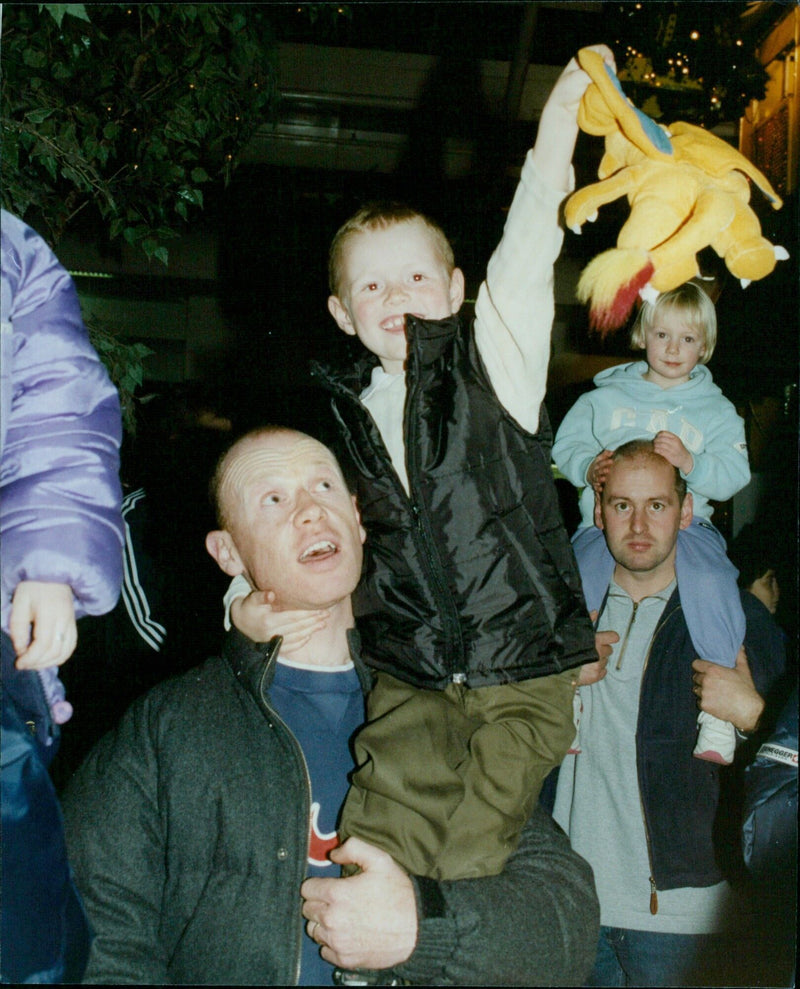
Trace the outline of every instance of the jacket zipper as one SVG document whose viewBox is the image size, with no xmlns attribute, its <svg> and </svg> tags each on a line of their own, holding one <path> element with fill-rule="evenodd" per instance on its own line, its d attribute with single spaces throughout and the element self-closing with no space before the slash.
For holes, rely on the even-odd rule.
<svg viewBox="0 0 800 989">
<path fill-rule="evenodd" d="M 310 776 L 305 758 L 299 744 L 286 724 L 274 710 L 267 700 L 265 682 L 266 676 L 280 643 L 278 643 L 265 664 L 259 683 L 259 698 L 262 704 L 268 724 L 280 727 L 284 732 L 294 753 L 305 782 L 305 833 L 303 878 L 306 872 L 305 865 L 310 847 L 311 831 L 310 803 L 311 787 Z M 296 928 L 295 949 L 295 962 L 294 985 L 299 983 L 302 958 L 302 945 L 303 925 L 302 914 L 300 914 L 300 923 Z"/>
<path fill-rule="evenodd" d="M 620 670 L 627 646 L 631 630 L 636 620 L 639 602 L 633 601 L 633 607 L 632 614 L 629 620 L 625 634 L 615 667 L 616 670 Z"/>
<path fill-rule="evenodd" d="M 423 509 L 412 497 L 415 476 L 419 471 L 419 465 L 414 458 L 417 450 L 416 439 L 417 421 L 411 413 L 412 394 L 416 394 L 417 388 L 408 389 L 409 374 L 406 370 L 406 392 L 403 421 L 404 439 L 409 487 L 407 493 L 395 470 L 384 444 L 377 445 L 373 443 L 373 450 L 389 469 L 395 486 L 400 496 L 408 506 L 413 522 L 412 537 L 419 556 L 426 569 L 426 575 L 432 584 L 439 614 L 443 624 L 447 652 L 445 664 L 454 682 L 466 682 L 465 670 L 456 670 L 455 655 L 463 657 L 464 651 L 460 620 L 449 588 L 440 576 L 442 567 L 439 558 L 431 549 L 434 544 L 432 530 Z M 362 414 L 370 416 L 350 389 L 338 382 L 328 380 L 335 394 L 358 407 Z M 349 433 L 346 425 L 334 402 L 333 411 L 341 426 Z"/>
<path fill-rule="evenodd" d="M 412 414 L 412 405 L 418 392 L 417 375 L 415 374 L 413 388 L 408 388 L 409 374 L 407 369 L 406 376 L 407 389 L 404 412 L 405 447 L 409 485 L 408 500 L 414 520 L 415 541 L 420 556 L 425 562 L 429 579 L 434 588 L 435 597 L 444 628 L 446 651 L 445 662 L 453 682 L 466 683 L 466 669 L 457 669 L 458 658 L 463 658 L 464 651 L 460 620 L 449 588 L 441 575 L 442 571 L 441 562 L 435 547 L 431 526 L 423 505 L 413 496 L 416 478 L 420 475 L 420 466 L 417 459 L 418 445 L 417 441 L 418 417 Z M 414 364 L 418 363 L 414 354 Z"/>
<path fill-rule="evenodd" d="M 647 852 L 650 869 L 650 893 L 649 908 L 651 915 L 656 915 L 658 911 L 658 892 L 653 873 L 651 841 L 643 802 L 641 794 L 641 785 L 639 787 L 640 806 L 646 841 Z M 661 630 L 669 619 L 678 609 L 674 608 L 665 618 L 663 615 L 653 634 L 644 662 L 640 687 L 640 709 L 645 676 L 651 653 L 657 637 Z M 634 602 L 634 617 L 637 602 Z"/>
</svg>

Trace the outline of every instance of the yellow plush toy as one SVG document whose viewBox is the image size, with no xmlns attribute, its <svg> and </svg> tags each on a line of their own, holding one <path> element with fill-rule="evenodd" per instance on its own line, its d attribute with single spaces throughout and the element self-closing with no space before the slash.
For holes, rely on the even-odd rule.
<svg viewBox="0 0 800 989">
<path fill-rule="evenodd" d="M 751 178 L 777 210 L 783 204 L 763 174 L 729 144 L 702 128 L 681 121 L 664 128 L 634 107 L 624 94 L 615 75 L 597 52 L 583 48 L 578 54 L 579 63 L 593 80 L 583 97 L 577 118 L 582 131 L 605 138 L 605 152 L 598 170 L 600 181 L 576 191 L 565 204 L 565 222 L 577 233 L 584 222 L 596 219 L 598 208 L 626 195 L 631 211 L 617 238 L 617 246 L 595 257 L 581 274 L 577 290 L 580 301 L 590 305 L 590 325 L 603 335 L 625 324 L 638 295 L 650 300 L 700 274 L 695 254 L 707 246 L 712 247 L 744 286 L 769 274 L 788 253 L 762 236 L 759 221 L 749 204 Z"/>
</svg>

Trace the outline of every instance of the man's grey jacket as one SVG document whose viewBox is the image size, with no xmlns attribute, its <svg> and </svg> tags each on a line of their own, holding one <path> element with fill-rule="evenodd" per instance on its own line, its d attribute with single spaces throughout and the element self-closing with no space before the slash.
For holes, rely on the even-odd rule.
<svg viewBox="0 0 800 989">
<path fill-rule="evenodd" d="M 269 704 L 269 688 L 279 643 L 255 644 L 234 629 L 226 640 L 223 656 L 158 686 L 134 703 L 115 730 L 100 741 L 71 782 L 63 799 L 70 857 L 96 935 L 86 977 L 88 982 L 115 984 L 296 984 L 303 924 L 299 891 L 307 861 L 310 799 L 306 766 L 297 742 Z M 402 978 L 421 984 L 462 984 L 579 985 L 593 960 L 600 917 L 590 868 L 570 848 L 564 833 L 538 808 L 525 830 L 519 849 L 500 876 L 446 883 L 414 879 L 419 919 L 418 943 L 410 959 L 396 970 Z M 353 658 L 366 689 L 369 680 L 352 637 Z"/>
</svg>

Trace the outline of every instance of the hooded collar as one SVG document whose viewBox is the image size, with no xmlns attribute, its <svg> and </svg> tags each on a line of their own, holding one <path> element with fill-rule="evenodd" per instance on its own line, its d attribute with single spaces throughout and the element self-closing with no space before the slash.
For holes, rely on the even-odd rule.
<svg viewBox="0 0 800 989">
<path fill-rule="evenodd" d="M 423 320 L 409 314 L 406 318 L 406 330 L 409 353 L 424 366 L 438 360 L 458 330 L 461 318 L 458 313 L 440 320 Z M 351 366 L 311 361 L 311 376 L 333 391 L 345 391 L 359 396 L 370 383 L 373 370 L 379 363 L 378 357 L 366 350 Z"/>
<path fill-rule="evenodd" d="M 643 376 L 647 369 L 646 360 L 638 361 L 620 364 L 607 368 L 595 375 L 593 382 L 597 388 L 601 388 L 605 386 L 617 386 L 629 389 L 652 389 L 652 383 L 645 380 Z M 688 389 L 718 387 L 712 383 L 711 373 L 705 365 L 697 364 L 690 374 L 688 381 L 662 390 L 666 393 L 684 391 Z"/>
</svg>

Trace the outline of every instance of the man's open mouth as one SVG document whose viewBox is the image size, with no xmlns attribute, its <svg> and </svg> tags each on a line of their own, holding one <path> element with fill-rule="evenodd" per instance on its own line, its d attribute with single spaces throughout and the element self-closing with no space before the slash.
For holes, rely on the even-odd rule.
<svg viewBox="0 0 800 989">
<path fill-rule="evenodd" d="M 321 540 L 314 543 L 305 549 L 299 558 L 301 563 L 310 562 L 314 562 L 318 560 L 327 558 L 338 552 L 338 546 L 329 540 Z"/>
</svg>

